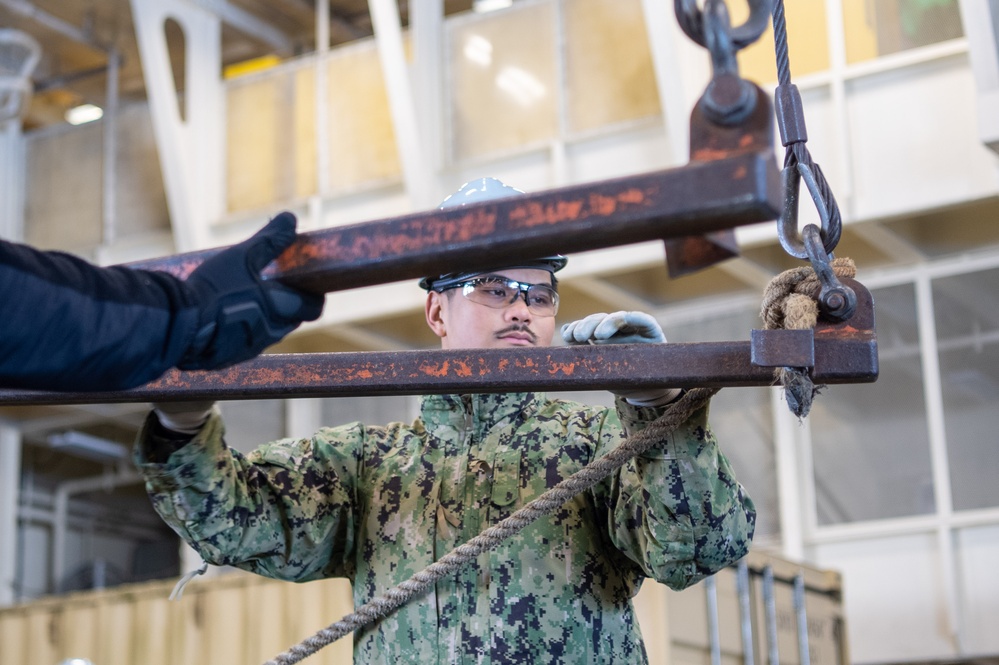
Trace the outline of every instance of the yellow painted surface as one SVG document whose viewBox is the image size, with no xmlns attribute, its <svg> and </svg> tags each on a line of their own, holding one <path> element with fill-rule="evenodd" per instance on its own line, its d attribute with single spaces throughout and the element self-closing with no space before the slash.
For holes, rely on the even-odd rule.
<svg viewBox="0 0 999 665">
<path fill-rule="evenodd" d="M 227 203 L 229 212 L 272 208 L 280 202 L 311 195 L 316 191 L 314 73 L 311 67 L 298 67 L 229 85 L 227 99 Z"/>
<path fill-rule="evenodd" d="M 785 0 L 785 15 L 788 37 L 788 54 L 792 79 L 796 76 L 827 70 L 830 66 L 829 47 L 825 0 Z M 739 52 L 740 72 L 744 78 L 761 83 L 777 82 L 777 74 L 774 35 L 771 21 L 767 30 L 756 42 Z M 747 2 L 729 2 L 733 26 L 741 25 L 748 17 L 749 7 Z M 844 0 L 849 3 L 862 0 Z"/>
<path fill-rule="evenodd" d="M 879 56 L 875 23 L 870 2 L 855 0 L 845 0 L 843 4 L 843 11 L 846 57 L 849 64 L 869 60 Z"/>
<path fill-rule="evenodd" d="M 317 193 L 318 187 L 316 100 L 315 70 L 312 66 L 296 70 L 293 74 L 295 81 L 294 89 L 293 122 L 291 142 L 292 163 L 294 171 L 293 195 L 297 198 L 305 198 Z"/>
<path fill-rule="evenodd" d="M 279 161 L 279 135 L 286 124 L 283 120 L 282 90 L 285 76 L 260 79 L 250 84 L 241 84 L 229 89 L 227 104 L 227 188 L 228 210 L 233 211 L 266 207 L 279 198 L 279 164 L 287 163 L 287 154 Z"/>
<path fill-rule="evenodd" d="M 275 55 L 268 55 L 229 65 L 223 68 L 223 78 L 230 79 L 267 70 L 281 63 L 281 59 Z"/>
<path fill-rule="evenodd" d="M 615 123 L 658 115 L 661 111 L 642 5 L 639 0 L 575 0 L 564 5 L 566 34 L 566 69 L 568 85 L 568 122 L 570 131 L 584 131 Z"/>
<path fill-rule="evenodd" d="M 54 665 L 68 658 L 85 658 L 98 665 L 259 665 L 353 610 L 349 584 L 344 580 L 329 580 L 300 585 L 272 580 L 250 574 L 238 573 L 189 583 L 180 601 L 168 600 L 174 581 L 142 584 L 45 599 L 27 605 L 0 609 L 0 662 L 4 665 Z M 351 640 L 346 638 L 310 659 L 310 663 L 333 665 L 351 662 Z"/>
<path fill-rule="evenodd" d="M 335 192 L 354 189 L 365 183 L 399 177 L 401 171 L 387 92 L 375 42 L 369 40 L 331 54 L 328 65 L 330 159 L 329 190 Z"/>
</svg>

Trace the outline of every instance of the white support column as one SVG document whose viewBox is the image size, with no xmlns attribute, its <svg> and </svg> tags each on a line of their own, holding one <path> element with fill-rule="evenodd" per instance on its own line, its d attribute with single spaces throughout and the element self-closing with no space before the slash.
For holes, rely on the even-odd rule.
<svg viewBox="0 0 999 665">
<path fill-rule="evenodd" d="M 940 609 L 955 653 L 964 653 L 959 577 L 957 559 L 951 526 L 954 514 L 946 431 L 937 333 L 931 277 L 924 271 L 916 281 L 916 292 L 921 365 L 923 370 L 923 385 L 932 467 L 932 472 L 937 521 L 937 549 L 940 580 L 943 591 L 944 607 Z"/>
<path fill-rule="evenodd" d="M 570 184 L 570 165 L 566 139 L 569 130 L 568 109 L 568 98 L 570 94 L 566 63 L 566 51 L 565 0 L 562 0 L 555 5 L 555 43 L 553 47 L 556 66 L 556 76 L 557 132 L 550 144 L 549 151 L 551 162 L 551 186 L 560 187 Z"/>
<path fill-rule="evenodd" d="M 221 74 L 221 19 L 190 0 L 130 0 L 156 139 L 177 249 L 185 252 L 211 245 L 210 225 L 224 214 L 225 207 L 225 146 L 224 123 L 225 97 Z M 186 88 L 181 95 L 175 85 L 166 41 L 165 26 L 168 19 L 174 20 L 184 32 L 185 74 Z"/>
<path fill-rule="evenodd" d="M 117 211 L 117 195 L 118 137 L 119 100 L 120 84 L 119 80 L 121 57 L 117 49 L 112 49 L 109 53 L 108 61 L 106 98 L 102 124 L 102 199 L 101 203 L 102 213 L 102 249 L 109 249 L 116 241 Z"/>
<path fill-rule="evenodd" d="M 783 396 L 783 388 L 776 387 L 771 390 L 771 409 L 774 425 L 774 439 L 782 554 L 793 561 L 805 560 L 805 517 L 809 509 L 804 488 L 811 485 L 811 464 L 805 465 L 799 452 L 802 448 L 801 441 L 802 426 L 788 408 Z"/>
<path fill-rule="evenodd" d="M 11 120 L 0 124 L 0 238 L 13 241 L 23 241 L 24 215 L 25 160 L 24 141 L 19 120 Z"/>
<path fill-rule="evenodd" d="M 426 0 L 422 2 L 410 4 L 410 22 L 414 56 L 413 76 L 415 105 L 421 136 L 425 137 L 424 150 L 428 162 L 425 166 L 438 175 L 443 168 L 443 126 L 441 120 L 444 116 L 444 92 L 443 77 L 445 57 L 443 52 L 444 36 L 444 0 Z M 434 192 L 435 198 L 443 198 L 443 192 Z"/>
<path fill-rule="evenodd" d="M 329 69 L 328 56 L 330 49 L 330 11 L 329 0 L 318 0 L 316 4 L 316 52 L 314 61 L 316 137 L 316 194 L 309 199 L 309 214 L 307 223 L 300 219 L 299 232 L 325 227 L 324 203 L 327 199 L 330 188 L 330 162 L 329 99 Z"/>
<path fill-rule="evenodd" d="M 999 152 L 999 0 L 960 0 L 960 10 L 964 31 L 968 41 L 969 55 L 977 89 L 977 98 L 979 133 L 983 142 L 994 151 Z"/>
<path fill-rule="evenodd" d="M 405 186 L 413 210 L 429 209 L 438 203 L 438 197 L 433 189 L 434 179 L 431 172 L 431 165 L 420 133 L 405 54 L 403 46 L 401 24 L 397 2 L 393 0 L 369 0 L 369 7 L 387 91 L 397 146 L 402 167 Z"/>
<path fill-rule="evenodd" d="M 18 530 L 18 515 L 21 463 L 22 438 L 18 429 L 8 426 L 0 425 L 0 607 L 12 604 L 16 601 L 16 585 Z"/>
<path fill-rule="evenodd" d="M 837 203 L 845 220 L 850 220 L 854 194 L 856 189 L 854 181 L 854 157 L 851 152 L 849 116 L 847 106 L 846 71 L 848 64 L 846 50 L 846 39 L 842 0 L 828 0 L 826 4 L 826 16 L 828 29 L 830 89 L 831 110 L 835 129 L 834 146 L 838 153 L 838 160 L 841 165 L 842 175 L 841 179 L 837 179 L 834 174 L 826 173 L 836 184 L 835 190 Z M 816 160 L 821 164 L 821 156 L 816 156 Z"/>
<path fill-rule="evenodd" d="M 318 398 L 301 398 L 285 400 L 285 437 L 298 438 L 310 437 L 325 424 L 322 420 L 322 400 Z"/>
<path fill-rule="evenodd" d="M 669 138 L 674 165 L 681 165 L 689 162 L 689 124 L 690 112 L 710 78 L 710 59 L 707 51 L 688 39 L 679 26 L 673 8 L 673 3 L 660 0 L 642 0 L 644 15 L 665 128 Z"/>
</svg>

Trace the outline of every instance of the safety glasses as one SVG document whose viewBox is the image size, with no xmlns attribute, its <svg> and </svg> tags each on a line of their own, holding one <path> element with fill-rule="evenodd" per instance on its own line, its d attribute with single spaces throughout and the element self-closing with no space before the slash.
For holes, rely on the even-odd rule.
<svg viewBox="0 0 999 665">
<path fill-rule="evenodd" d="M 555 316 L 558 310 L 559 300 L 557 292 L 549 285 L 523 283 L 497 275 L 487 275 L 463 281 L 443 289 L 461 288 L 462 295 L 473 302 L 495 309 L 502 309 L 512 304 L 522 296 L 530 312 L 538 316 Z"/>
</svg>

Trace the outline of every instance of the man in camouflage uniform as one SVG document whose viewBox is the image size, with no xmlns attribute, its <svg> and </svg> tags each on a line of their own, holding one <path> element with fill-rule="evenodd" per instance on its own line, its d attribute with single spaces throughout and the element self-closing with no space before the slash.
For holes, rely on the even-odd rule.
<svg viewBox="0 0 999 665">
<path fill-rule="evenodd" d="M 343 575 L 351 580 L 357 607 L 407 578 L 541 494 L 658 417 L 680 391 L 661 389 L 617 397 L 613 410 L 550 399 L 539 393 L 424 396 L 418 420 L 375 427 L 358 423 L 320 430 L 310 438 L 272 442 L 245 456 L 227 447 L 218 409 L 158 405 L 140 434 L 135 457 L 157 510 L 169 524 L 210 563 L 235 566 L 271 577 L 299 582 Z M 647 576 L 680 590 L 740 559 L 749 549 L 756 513 L 709 429 L 705 407 L 657 446 L 583 493 L 389 615 L 355 635 L 355 663 L 644 663 L 646 656 L 631 601 Z M 444 275 L 425 279 L 427 321 L 446 349 L 548 345 L 554 334 L 558 300 L 554 272 L 566 263 L 563 257 L 550 257 L 488 272 Z M 643 313 L 596 314 L 562 328 L 567 343 L 665 342 L 658 322 Z"/>
</svg>

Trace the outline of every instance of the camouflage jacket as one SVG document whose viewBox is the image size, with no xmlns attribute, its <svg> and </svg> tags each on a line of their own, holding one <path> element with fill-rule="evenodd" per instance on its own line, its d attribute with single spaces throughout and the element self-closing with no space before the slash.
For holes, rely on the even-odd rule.
<svg viewBox="0 0 999 665">
<path fill-rule="evenodd" d="M 155 443 L 149 422 L 141 434 L 135 457 L 159 514 L 210 563 L 231 565 L 279 579 L 302 581 L 342 575 L 351 579 L 357 607 L 414 574 L 620 443 L 625 431 L 637 431 L 662 411 L 631 406 L 619 399 L 616 410 L 548 399 L 539 393 L 518 394 L 423 397 L 421 417 L 410 425 L 365 426 L 359 423 L 322 429 L 309 439 L 276 441 L 245 456 L 225 446 L 221 419 L 215 414 L 191 443 L 174 452 L 164 464 L 149 463 L 145 452 Z M 756 512 L 706 425 L 706 407 L 656 448 L 541 519 L 382 620 L 355 635 L 355 663 L 642 663 L 647 661 L 631 602 L 645 577 L 652 577 L 680 590 L 740 558 L 749 550 Z"/>
</svg>

